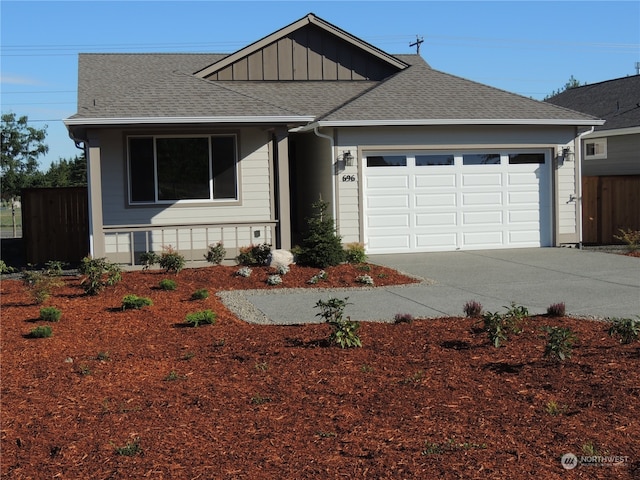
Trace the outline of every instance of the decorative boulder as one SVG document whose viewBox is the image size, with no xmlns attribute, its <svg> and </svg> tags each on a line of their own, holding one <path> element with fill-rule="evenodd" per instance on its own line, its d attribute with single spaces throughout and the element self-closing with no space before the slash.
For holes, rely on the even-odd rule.
<svg viewBox="0 0 640 480">
<path fill-rule="evenodd" d="M 279 266 L 287 266 L 294 263 L 294 256 L 290 251 L 281 249 L 276 249 L 271 252 L 269 260 L 269 266 L 276 268 Z"/>
</svg>

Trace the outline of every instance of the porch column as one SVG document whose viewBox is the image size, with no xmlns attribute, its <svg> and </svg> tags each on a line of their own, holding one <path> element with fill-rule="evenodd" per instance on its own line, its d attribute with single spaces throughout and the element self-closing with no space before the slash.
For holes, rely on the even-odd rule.
<svg viewBox="0 0 640 480">
<path fill-rule="evenodd" d="M 289 180 L 289 160 L 288 133 L 285 128 L 280 128 L 275 131 L 274 138 L 276 159 L 275 157 L 275 178 L 276 186 L 275 193 L 277 197 L 276 201 L 279 224 L 279 248 L 287 250 L 291 249 L 291 210 Z"/>
<path fill-rule="evenodd" d="M 89 246 L 91 256 L 95 258 L 101 258 L 106 256 L 105 242 L 103 230 L 102 198 L 101 183 L 101 150 L 99 141 L 97 136 L 89 136 L 86 149 L 87 161 L 88 195 L 89 221 Z"/>
</svg>

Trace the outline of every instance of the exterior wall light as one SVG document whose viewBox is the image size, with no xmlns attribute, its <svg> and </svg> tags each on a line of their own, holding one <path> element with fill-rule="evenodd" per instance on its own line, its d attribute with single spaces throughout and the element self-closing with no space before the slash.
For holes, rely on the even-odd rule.
<svg viewBox="0 0 640 480">
<path fill-rule="evenodd" d="M 565 161 L 573 161 L 574 159 L 574 154 L 570 147 L 563 147 L 562 152 L 562 156 Z"/>
<path fill-rule="evenodd" d="M 348 151 L 343 152 L 343 159 L 347 167 L 348 166 L 353 166 L 353 162 L 354 158 L 349 149 Z"/>
</svg>

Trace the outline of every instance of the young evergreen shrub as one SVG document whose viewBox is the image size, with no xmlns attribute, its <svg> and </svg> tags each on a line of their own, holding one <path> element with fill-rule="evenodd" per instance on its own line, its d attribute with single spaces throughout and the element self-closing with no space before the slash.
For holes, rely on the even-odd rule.
<svg viewBox="0 0 640 480">
<path fill-rule="evenodd" d="M 194 327 L 198 327 L 201 324 L 214 324 L 217 316 L 218 315 L 210 310 L 204 310 L 187 314 L 184 321 Z"/>
<path fill-rule="evenodd" d="M 198 289 L 191 295 L 191 299 L 194 300 L 200 300 L 205 299 L 209 297 L 209 292 L 205 289 Z"/>
<path fill-rule="evenodd" d="M 31 338 L 48 338 L 52 336 L 53 334 L 52 329 L 50 326 L 46 325 L 41 325 L 31 330 L 28 336 Z"/>
<path fill-rule="evenodd" d="M 241 247 L 239 255 L 235 258 L 238 264 L 247 266 L 260 265 L 258 266 L 266 265 L 269 259 L 271 252 L 271 245 L 265 243 L 257 245 L 250 245 L 245 247 Z"/>
<path fill-rule="evenodd" d="M 61 316 L 61 311 L 55 307 L 44 307 L 40 309 L 40 314 L 39 318 L 44 321 L 56 322 L 60 320 Z"/>
<path fill-rule="evenodd" d="M 164 279 L 159 282 L 159 288 L 166 291 L 171 291 L 176 290 L 177 286 L 177 284 L 174 280 L 170 279 Z"/>
<path fill-rule="evenodd" d="M 218 242 L 215 244 L 209 245 L 207 252 L 204 256 L 207 262 L 211 263 L 215 265 L 219 265 L 225 259 L 226 251 L 223 246 L 223 242 Z"/>
<path fill-rule="evenodd" d="M 136 295 L 132 294 L 128 294 L 123 297 L 122 302 L 122 310 L 133 309 L 142 309 L 143 307 L 152 305 L 152 300 L 148 298 L 144 297 L 140 297 Z"/>
<path fill-rule="evenodd" d="M 333 218 L 327 214 L 328 203 L 321 201 L 313 203 L 314 214 L 307 221 L 308 226 L 307 233 L 302 241 L 300 253 L 299 252 L 297 263 L 301 265 L 319 268 L 323 268 L 340 264 L 345 260 L 345 252 L 341 243 L 341 238 L 336 232 Z"/>
</svg>

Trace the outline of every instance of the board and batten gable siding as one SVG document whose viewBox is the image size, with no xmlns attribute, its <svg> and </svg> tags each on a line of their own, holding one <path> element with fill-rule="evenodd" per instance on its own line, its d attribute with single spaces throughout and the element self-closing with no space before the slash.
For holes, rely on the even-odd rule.
<svg viewBox="0 0 640 480">
<path fill-rule="evenodd" d="M 107 130 L 100 132 L 101 146 L 101 161 L 103 216 L 104 226 L 153 224 L 158 225 L 173 224 L 237 222 L 248 221 L 269 221 L 272 217 L 272 203 L 270 181 L 269 138 L 265 132 L 257 129 L 243 129 L 238 136 L 239 171 L 238 175 L 240 202 L 237 206 L 212 203 L 152 205 L 129 205 L 126 150 L 126 137 L 121 131 Z"/>
<path fill-rule="evenodd" d="M 640 174 L 640 133 L 602 137 L 607 141 L 607 159 L 586 159 L 583 154 L 583 161 L 582 172 L 584 176 L 636 175 Z M 583 152 L 585 152 L 584 145 L 598 139 L 597 137 L 592 135 L 582 140 L 583 146 Z"/>
<path fill-rule="evenodd" d="M 526 126 L 433 126 L 431 127 L 416 127 L 339 129 L 337 151 L 350 150 L 354 157 L 354 167 L 348 167 L 337 174 L 338 218 L 339 232 L 344 242 L 361 241 L 364 237 L 362 218 L 363 206 L 360 201 L 362 194 L 363 171 L 361 163 L 364 152 L 369 150 L 400 149 L 407 151 L 426 150 L 462 151 L 468 149 L 480 149 L 537 148 L 549 150 L 553 156 L 558 146 L 562 145 L 573 144 L 575 129 L 570 127 Z M 555 194 L 553 200 L 556 204 L 554 229 L 557 243 L 577 243 L 579 239 L 577 209 L 575 201 L 577 172 L 576 162 L 566 162 L 559 165 L 555 172 Z M 355 182 L 341 182 L 341 176 L 353 172 L 358 172 Z"/>
<path fill-rule="evenodd" d="M 210 80 L 225 81 L 285 81 L 294 80 L 298 81 L 317 80 L 381 80 L 398 71 L 387 63 L 359 49 L 348 42 L 328 33 L 317 26 L 309 25 L 293 32 L 241 58 L 206 77 Z"/>
</svg>

